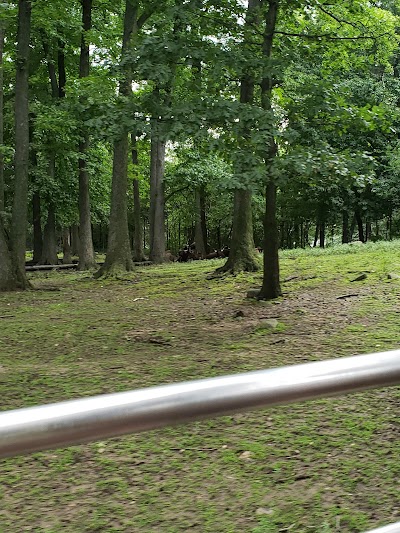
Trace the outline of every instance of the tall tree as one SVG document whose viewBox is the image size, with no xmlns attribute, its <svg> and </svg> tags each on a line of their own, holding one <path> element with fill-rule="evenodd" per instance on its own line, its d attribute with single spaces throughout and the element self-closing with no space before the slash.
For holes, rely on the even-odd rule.
<svg viewBox="0 0 400 533">
<path fill-rule="evenodd" d="M 4 209 L 4 155 L 2 149 L 4 142 L 4 91 L 3 86 L 4 82 L 3 67 L 3 56 L 5 36 L 5 28 L 4 24 L 0 19 L 0 218 Z"/>
<path fill-rule="evenodd" d="M 252 192 L 251 188 L 245 187 L 234 189 L 233 216 L 232 233 L 230 246 L 231 250 L 227 261 L 224 266 L 217 270 L 220 272 L 230 272 L 235 273 L 241 271 L 257 271 L 260 267 L 255 251 L 255 247 L 253 235 L 252 206 Z M 242 44 L 243 48 L 247 48 L 254 32 L 254 28 L 258 21 L 260 13 L 261 0 L 249 0 L 246 15 L 244 37 Z M 254 88 L 255 82 L 250 67 L 249 71 L 244 73 L 241 79 L 240 86 L 240 103 L 244 106 L 252 105 L 254 102 Z M 240 127 L 239 133 L 237 141 L 239 145 L 247 139 L 251 125 L 248 120 L 242 120 L 243 126 Z M 240 175 L 245 168 L 245 163 L 236 157 L 235 172 L 240 182 Z"/>
<path fill-rule="evenodd" d="M 29 140 L 29 102 L 28 97 L 30 28 L 31 30 L 31 0 L 19 0 L 18 5 L 17 59 L 16 64 L 15 105 L 15 160 L 14 167 L 15 171 L 14 192 L 14 197 L 12 215 L 11 240 L 13 266 L 17 283 L 20 288 L 25 289 L 30 286 L 26 276 L 25 267 L 26 236 L 27 224 L 28 182 Z"/>
<path fill-rule="evenodd" d="M 281 292 L 279 274 L 279 257 L 278 253 L 279 245 L 279 237 L 277 216 L 276 209 L 276 202 L 277 186 L 271 168 L 277 153 L 277 147 L 274 136 L 274 124 L 271 119 L 269 123 L 271 127 L 264 158 L 266 167 L 266 178 L 267 182 L 266 191 L 266 209 L 264 227 L 264 260 L 263 281 L 259 298 L 268 299 L 272 299 L 281 296 Z M 279 0 L 270 0 L 267 4 L 268 8 L 265 17 L 265 24 L 263 46 L 262 51 L 267 64 L 271 61 L 274 35 L 278 12 Z M 274 80 L 270 68 L 261 82 L 261 103 L 262 107 L 268 114 L 272 114 L 272 91 Z"/>
<path fill-rule="evenodd" d="M 137 174 L 137 170 L 139 162 L 138 158 L 137 141 L 135 135 L 131 133 L 131 154 L 134 173 L 133 184 L 133 208 L 134 228 L 133 251 L 133 260 L 140 262 L 144 260 L 142 228 L 141 205 L 139 180 Z"/>
<path fill-rule="evenodd" d="M 90 196 L 89 187 L 89 174 L 87 169 L 86 160 L 89 148 L 89 133 L 84 129 L 81 134 L 82 139 L 79 144 L 79 232 L 80 236 L 79 245 L 79 259 L 78 270 L 87 270 L 96 266 L 93 244 L 91 221 Z M 92 0 L 81 0 L 82 10 L 82 27 L 80 56 L 79 73 L 79 78 L 84 78 L 89 76 L 90 65 L 89 44 L 89 32 L 92 26 Z"/>
</svg>

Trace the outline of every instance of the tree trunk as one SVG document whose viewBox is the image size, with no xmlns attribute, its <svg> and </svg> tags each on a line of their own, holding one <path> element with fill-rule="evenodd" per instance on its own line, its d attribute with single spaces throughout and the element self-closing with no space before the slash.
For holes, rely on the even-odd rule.
<svg viewBox="0 0 400 533">
<path fill-rule="evenodd" d="M 71 247 L 72 255 L 74 256 L 78 256 L 79 252 L 79 239 L 80 241 L 79 234 L 79 229 L 78 225 L 75 224 L 71 226 L 70 236 L 71 234 Z"/>
<path fill-rule="evenodd" d="M 17 282 L 15 274 L 12 263 L 11 254 L 9 249 L 8 244 L 7 238 L 4 230 L 3 223 L 0 216 L 0 291 L 6 291 L 15 290 L 17 287 Z"/>
<path fill-rule="evenodd" d="M 252 193 L 248 190 L 239 189 L 234 191 L 234 204 L 232 233 L 230 245 L 230 253 L 226 263 L 220 268 L 216 272 L 230 272 L 233 274 L 243 271 L 253 272 L 260 269 L 260 265 L 257 259 L 254 242 L 253 235 L 252 212 L 251 208 L 252 202 Z"/>
<path fill-rule="evenodd" d="M 277 190 L 276 186 L 271 180 L 268 184 L 266 190 L 266 211 L 264 225 L 264 264 L 263 283 L 258 298 L 267 300 L 276 298 L 282 295 L 280 286 L 279 267 L 278 245 L 279 241 L 278 232 L 278 228 L 276 212 L 276 194 Z"/>
<path fill-rule="evenodd" d="M 365 242 L 367 242 L 370 240 L 372 232 L 372 226 L 370 221 L 366 221 L 365 236 Z"/>
<path fill-rule="evenodd" d="M 3 69 L 3 55 L 5 36 L 5 30 L 1 21 L 0 22 L 0 146 L 4 146 L 4 93 L 3 86 L 4 82 Z M 4 155 L 0 150 L 0 216 L 1 218 L 5 207 L 4 202 Z"/>
<path fill-rule="evenodd" d="M 65 227 L 62 230 L 63 255 L 63 264 L 71 264 L 72 262 L 71 248 L 70 241 L 70 233 L 69 228 Z"/>
<path fill-rule="evenodd" d="M 165 259 L 165 206 L 164 183 L 165 153 L 165 141 L 159 139 L 156 125 L 153 129 L 151 144 L 151 158 L 150 181 L 150 260 L 156 263 L 162 263 Z"/>
<path fill-rule="evenodd" d="M 342 217 L 342 244 L 349 243 L 350 240 L 349 235 L 349 215 L 347 210 L 343 210 Z"/>
<path fill-rule="evenodd" d="M 33 261 L 35 264 L 40 262 L 42 256 L 43 248 L 43 237 L 41 223 L 41 201 L 39 192 L 35 191 L 33 194 L 32 202 L 33 220 Z"/>
<path fill-rule="evenodd" d="M 320 248 L 325 248 L 325 240 L 326 226 L 325 222 L 321 220 L 319 224 L 319 234 Z"/>
<path fill-rule="evenodd" d="M 55 209 L 54 204 L 50 203 L 48 207 L 48 214 L 46 223 L 44 228 L 43 239 L 43 250 L 41 259 L 39 264 L 46 265 L 54 265 L 58 264 L 57 247 L 56 225 L 55 216 Z"/>
<path fill-rule="evenodd" d="M 29 74 L 28 69 L 31 17 L 31 4 L 29 0 L 18 0 L 18 18 L 17 49 L 15 95 L 15 164 L 14 197 L 12 215 L 11 238 L 13 268 L 18 286 L 23 289 L 30 287 L 25 271 L 26 235 L 27 221 L 28 187 L 29 133 L 29 116 L 28 83 Z"/>
<path fill-rule="evenodd" d="M 86 161 L 89 149 L 89 133 L 82 127 L 81 138 L 79 145 L 79 160 L 78 164 L 79 172 L 79 224 L 80 228 L 79 251 L 79 259 L 78 270 L 87 270 L 96 267 L 96 263 L 93 242 L 91 222 L 90 194 L 89 189 L 89 174 L 87 170 Z M 90 66 L 89 43 L 88 39 L 92 24 L 91 20 L 92 6 L 92 0 L 82 0 L 82 26 L 80 56 L 79 71 L 79 77 L 84 78 L 89 76 Z"/>
<path fill-rule="evenodd" d="M 136 138 L 133 134 L 131 135 L 132 149 L 131 153 L 132 157 L 132 163 L 134 167 L 133 192 L 133 206 L 134 228 L 133 256 L 133 260 L 140 262 L 145 260 L 143 248 L 143 232 L 141 212 L 140 190 L 139 181 L 137 177 L 136 169 L 138 166 L 138 157 L 136 141 Z"/>
<path fill-rule="evenodd" d="M 195 188 L 195 214 L 196 218 L 195 223 L 195 234 L 196 252 L 204 258 L 207 253 L 207 238 L 206 229 L 205 196 L 205 191 L 203 186 Z"/>
<path fill-rule="evenodd" d="M 266 193 L 266 210 L 264 222 L 264 259 L 263 282 L 258 298 L 261 299 L 271 299 L 276 298 L 282 295 L 279 276 L 279 237 L 276 207 L 276 198 L 277 188 L 271 172 L 271 167 L 277 154 L 277 146 L 273 134 L 273 124 L 271 123 L 269 145 L 265 155 L 266 177 L 267 182 Z M 267 61 L 271 59 L 273 44 L 273 39 L 277 17 L 278 9 L 278 0 L 269 0 L 268 10 L 265 16 L 265 25 L 263 47 L 263 54 Z M 273 81 L 272 74 L 268 73 L 261 81 L 261 104 L 263 109 L 268 113 L 272 113 L 272 93 Z"/>
<path fill-rule="evenodd" d="M 123 127 L 118 139 L 114 143 L 113 165 L 110 218 L 107 253 L 105 263 L 95 275 L 95 279 L 105 275 L 113 277 L 133 269 L 133 264 L 130 245 L 127 210 L 127 184 L 128 144 L 128 131 Z M 126 1 L 121 59 L 121 77 L 119 81 L 119 95 L 126 98 L 130 96 L 132 91 L 132 74 L 129 64 L 125 59 L 132 41 L 138 30 L 138 14 L 136 2 Z"/>
<path fill-rule="evenodd" d="M 359 240 L 362 242 L 366 241 L 365 240 L 364 234 L 363 223 L 360 211 L 359 209 L 356 209 L 355 213 L 355 217 L 358 229 Z"/>
<path fill-rule="evenodd" d="M 234 205 L 233 214 L 232 235 L 230 245 L 230 253 L 227 262 L 215 272 L 227 272 L 236 273 L 240 271 L 256 271 L 261 268 L 256 256 L 253 232 L 252 213 L 252 193 L 250 190 L 238 189 L 234 191 Z M 240 104 L 252 104 L 254 97 L 254 80 L 250 74 L 245 74 L 241 80 L 240 91 Z M 252 27 L 256 24 L 256 20 L 259 4 L 258 0 L 249 0 L 246 16 L 245 25 L 246 32 L 252 35 Z M 245 141 L 249 135 L 250 124 L 243 124 L 243 128 L 239 135 Z M 242 170 L 242 165 L 238 165 L 234 172 L 240 177 Z M 239 144 L 242 140 L 238 138 Z"/>
</svg>

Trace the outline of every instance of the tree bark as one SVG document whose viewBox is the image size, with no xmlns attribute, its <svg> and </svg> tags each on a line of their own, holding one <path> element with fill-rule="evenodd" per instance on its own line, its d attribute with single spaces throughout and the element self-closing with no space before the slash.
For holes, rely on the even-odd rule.
<svg viewBox="0 0 400 533">
<path fill-rule="evenodd" d="M 325 221 L 321 220 L 319 224 L 319 234 L 320 248 L 325 248 L 325 240 L 326 226 Z"/>
<path fill-rule="evenodd" d="M 263 282 L 259 296 L 259 299 L 273 299 L 282 295 L 280 285 L 278 248 L 279 244 L 278 228 L 276 212 L 276 198 L 277 188 L 272 179 L 268 184 L 266 190 L 266 210 L 264 226 L 264 269 Z"/>
<path fill-rule="evenodd" d="M 96 267 L 91 221 L 90 193 L 89 188 L 89 174 L 87 170 L 86 161 L 89 149 L 89 133 L 82 127 L 81 138 L 79 145 L 79 160 L 78 164 L 79 172 L 79 224 L 80 228 L 79 251 L 79 259 L 78 270 L 87 270 Z M 82 26 L 80 56 L 79 73 L 80 78 L 89 77 L 90 63 L 88 34 L 92 25 L 91 17 L 92 11 L 92 0 L 82 0 Z"/>
<path fill-rule="evenodd" d="M 0 291 L 6 291 L 15 290 L 17 287 L 17 281 L 13 267 L 12 263 L 11 254 L 8 245 L 8 241 L 4 229 L 2 219 L 0 216 Z"/>
<path fill-rule="evenodd" d="M 124 128 L 114 143 L 113 168 L 112 181 L 110 218 L 107 253 L 105 263 L 95 275 L 96 279 L 102 276 L 114 277 L 121 273 L 132 270 L 133 264 L 130 245 L 127 210 L 127 175 L 128 153 L 128 131 Z M 119 96 L 130 97 L 132 89 L 132 73 L 129 65 L 124 61 L 132 41 L 138 30 L 138 8 L 137 3 L 126 0 L 121 59 L 121 78 L 119 82 Z"/>
<path fill-rule="evenodd" d="M 4 91 L 3 86 L 4 82 L 3 67 L 3 55 L 5 36 L 5 28 L 0 20 L 0 147 L 4 146 Z M 4 156 L 0 149 L 0 217 L 2 217 L 2 213 L 5 207 L 4 202 Z"/>
<path fill-rule="evenodd" d="M 229 256 L 225 265 L 216 271 L 219 272 L 230 272 L 234 274 L 242 271 L 246 271 L 250 272 L 259 270 L 260 266 L 257 260 L 253 236 L 252 211 L 252 193 L 248 190 L 234 190 L 234 197 L 233 222 L 232 230 L 230 252 Z"/>
<path fill-rule="evenodd" d="M 140 187 L 136 170 L 138 166 L 138 156 L 136 138 L 132 133 L 131 137 L 132 151 L 131 149 L 132 163 L 134 167 L 133 192 L 133 206 L 134 228 L 133 251 L 133 260 L 140 262 L 145 260 L 143 248 L 143 232 L 141 212 Z"/>
<path fill-rule="evenodd" d="M 56 225 L 55 214 L 55 208 L 53 203 L 49 203 L 48 208 L 48 213 L 43 235 L 43 247 L 42 256 L 40 262 L 41 265 L 53 265 L 58 264 L 57 247 Z"/>
<path fill-rule="evenodd" d="M 234 190 L 234 205 L 233 214 L 232 235 L 230 245 L 230 253 L 227 262 L 215 272 L 227 272 L 236 273 L 242 271 L 258 271 L 260 267 L 255 251 L 252 217 L 252 194 L 251 190 L 239 189 Z M 249 104 L 253 103 L 254 95 L 254 81 L 251 75 L 247 74 L 241 79 L 240 90 L 240 104 Z M 258 8 L 260 4 L 259 0 L 249 0 L 246 16 L 245 25 L 246 30 L 251 34 L 252 30 L 252 26 L 256 23 Z M 241 135 L 242 139 L 246 139 L 249 134 L 249 125 L 244 123 Z M 234 172 L 240 176 L 242 169 L 237 167 Z"/>
<path fill-rule="evenodd" d="M 12 257 L 13 268 L 18 286 L 23 289 L 29 288 L 30 284 L 27 279 L 25 269 L 26 235 L 27 221 L 28 187 L 29 133 L 29 116 L 28 83 L 29 74 L 28 69 L 30 36 L 31 16 L 31 4 L 29 0 L 19 0 L 18 7 L 17 55 L 16 68 L 15 101 L 15 164 L 14 199 L 13 203 L 11 235 Z"/>
<path fill-rule="evenodd" d="M 200 186 L 195 188 L 195 234 L 196 252 L 204 258 L 207 253 L 207 236 L 206 223 L 205 200 L 205 193 L 204 186 Z"/>
<path fill-rule="evenodd" d="M 39 263 L 42 257 L 43 249 L 43 237 L 41 223 L 41 201 L 39 191 L 34 191 L 32 201 L 33 223 L 33 261 L 35 264 Z"/>
<path fill-rule="evenodd" d="M 70 240 L 70 232 L 68 227 L 64 227 L 62 230 L 63 255 L 63 264 L 71 264 L 72 262 L 72 258 Z"/>
<path fill-rule="evenodd" d="M 164 182 L 165 154 L 165 149 L 166 143 L 159 138 L 157 124 L 154 124 L 152 133 L 151 146 L 150 190 L 150 260 L 156 263 L 161 263 L 165 261 L 165 205 Z"/>
<path fill-rule="evenodd" d="M 271 173 L 271 169 L 274 159 L 277 155 L 277 146 L 275 142 L 272 121 L 271 126 L 269 145 L 265 155 L 266 177 L 267 182 L 266 191 L 266 211 L 264 221 L 264 258 L 263 281 L 261 289 L 258 299 L 273 299 L 282 295 L 280 284 L 279 269 L 279 235 L 277 217 L 276 198 L 277 188 Z M 265 16 L 265 26 L 263 46 L 263 55 L 269 61 L 272 55 L 273 39 L 276 23 L 278 11 L 278 0 L 269 0 L 267 12 Z M 261 81 L 261 104 L 263 109 L 268 113 L 272 113 L 272 93 L 273 81 L 272 74 L 268 73 Z"/>
<path fill-rule="evenodd" d="M 363 223 L 360 211 L 358 208 L 355 211 L 355 217 L 358 229 L 359 240 L 362 242 L 365 242 L 364 232 Z"/>
<path fill-rule="evenodd" d="M 350 240 L 349 235 L 349 229 L 350 231 L 349 224 L 349 214 L 347 210 L 343 210 L 342 217 L 342 244 L 349 243 Z"/>
<path fill-rule="evenodd" d="M 79 229 L 78 225 L 75 224 L 71 226 L 71 232 L 70 230 L 71 238 L 71 243 L 72 255 L 74 256 L 78 256 L 79 252 L 79 239 L 80 241 L 79 234 Z"/>
</svg>

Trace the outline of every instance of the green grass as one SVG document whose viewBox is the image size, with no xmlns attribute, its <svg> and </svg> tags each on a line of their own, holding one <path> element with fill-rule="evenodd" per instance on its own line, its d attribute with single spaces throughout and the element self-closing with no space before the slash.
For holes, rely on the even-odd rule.
<svg viewBox="0 0 400 533">
<path fill-rule="evenodd" d="M 244 299 L 247 289 L 261 284 L 261 273 L 210 280 L 205 277 L 222 261 L 202 262 L 139 268 L 119 282 L 95 281 L 81 273 L 39 273 L 32 275 L 35 292 L 0 294 L 0 378 L 3 410 L 73 398 L 185 380 L 397 348 L 400 340 L 398 299 L 400 280 L 386 278 L 389 273 L 400 273 L 400 242 L 285 251 L 281 263 L 283 297 L 274 303 Z M 0 532 L 72 533 L 81 532 L 224 532 L 277 533 L 281 531 L 310 532 L 358 532 L 398 520 L 398 482 L 400 472 L 397 412 L 400 395 L 398 387 L 217 418 L 152 432 L 4 460 L 0 468 Z M 276 328 L 265 328 L 264 319 L 277 319 Z M 351 282 L 361 271 L 368 273 L 365 281 Z M 244 316 L 235 318 L 240 309 Z"/>
</svg>

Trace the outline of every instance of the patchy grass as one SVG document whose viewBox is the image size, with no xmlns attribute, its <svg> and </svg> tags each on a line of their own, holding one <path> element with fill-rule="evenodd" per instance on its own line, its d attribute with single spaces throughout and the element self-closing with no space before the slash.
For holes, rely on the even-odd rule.
<svg viewBox="0 0 400 533">
<path fill-rule="evenodd" d="M 118 282 L 93 280 L 84 273 L 37 273 L 32 276 L 35 292 L 0 294 L 0 372 L 2 408 L 6 409 L 152 385 L 395 348 L 399 347 L 399 280 L 386 278 L 389 273 L 400 273 L 400 242 L 361 246 L 344 246 L 325 250 L 289 251 L 282 254 L 283 298 L 271 303 L 244 299 L 247 289 L 261 284 L 260 273 L 210 280 L 205 278 L 221 261 L 200 262 L 141 268 Z M 398 387 L 219 418 L 198 423 L 1 461 L 0 474 L 0 531 L 46 533 L 168 531 L 277 533 L 281 531 L 308 532 L 358 532 L 399 519 L 398 489 L 400 440 L 397 417 L 400 395 Z M 365 281 L 351 282 L 361 271 L 368 273 Z M 266 321 L 275 319 L 277 325 L 271 328 Z"/>
</svg>

